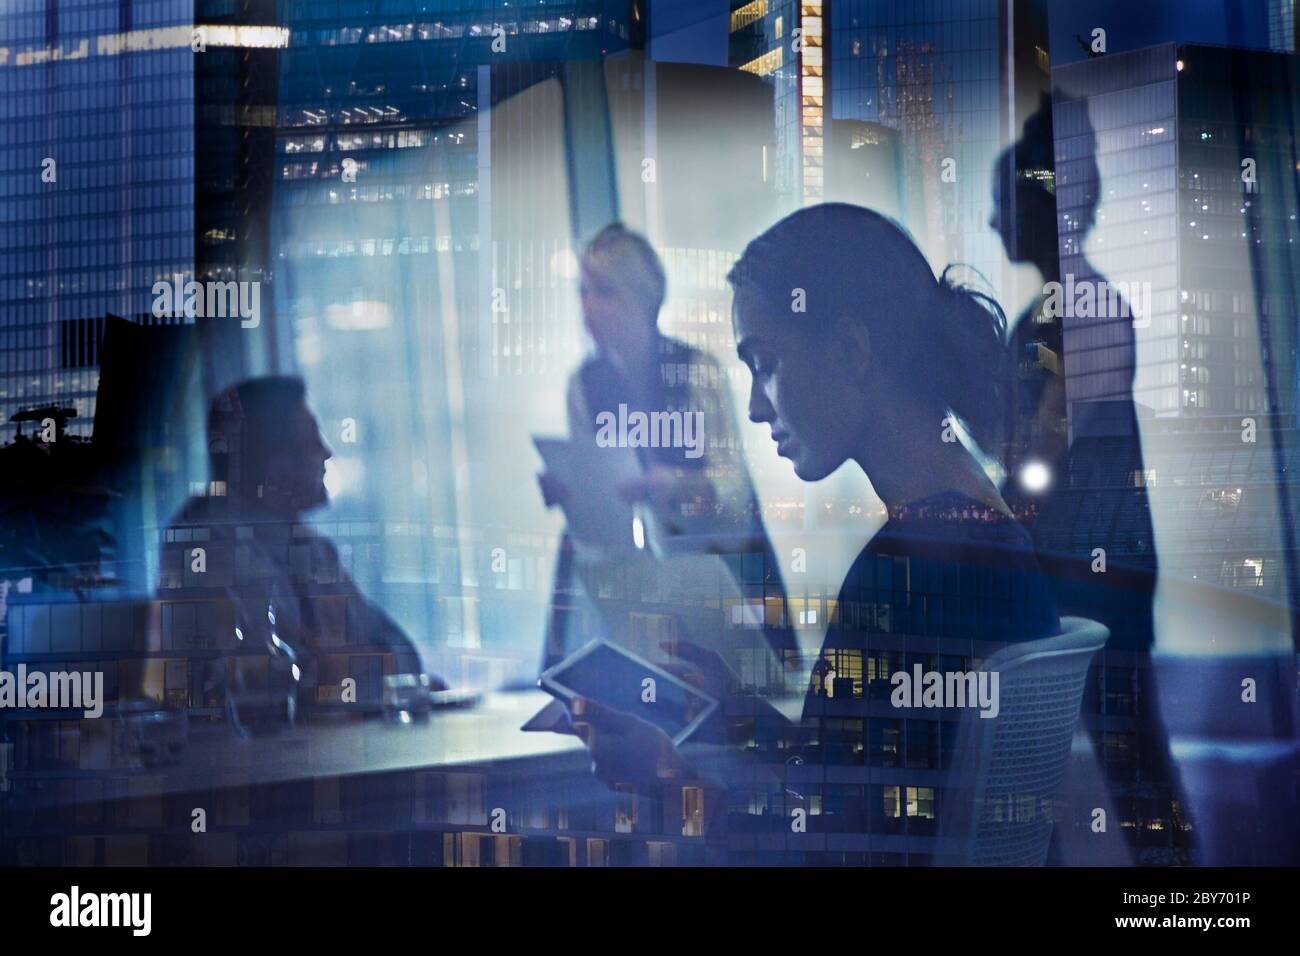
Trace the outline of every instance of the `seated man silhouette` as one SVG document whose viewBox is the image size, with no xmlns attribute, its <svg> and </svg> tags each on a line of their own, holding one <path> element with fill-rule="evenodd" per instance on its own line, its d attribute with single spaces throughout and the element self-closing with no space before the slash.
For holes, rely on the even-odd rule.
<svg viewBox="0 0 1300 956">
<path fill-rule="evenodd" d="M 324 465 L 332 455 L 306 402 L 304 382 L 291 376 L 254 378 L 220 392 L 210 405 L 208 443 L 212 479 L 207 494 L 190 497 L 163 538 L 161 599 L 217 597 L 210 628 L 221 655 L 196 676 L 209 706 L 230 705 L 232 693 L 269 692 L 278 670 L 298 701 L 290 709 L 325 702 L 374 706 L 382 699 L 386 675 L 420 673 L 420 657 L 411 641 L 391 618 L 363 596 L 348 573 L 334 544 L 303 523 L 306 513 L 328 503 Z M 434 679 L 433 690 L 445 686 Z"/>
</svg>

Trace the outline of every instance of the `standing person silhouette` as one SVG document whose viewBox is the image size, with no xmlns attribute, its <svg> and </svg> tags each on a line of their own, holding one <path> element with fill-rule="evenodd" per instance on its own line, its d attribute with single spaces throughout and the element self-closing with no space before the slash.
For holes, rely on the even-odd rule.
<svg viewBox="0 0 1300 956">
<path fill-rule="evenodd" d="M 1051 100 L 1045 93 L 1038 110 L 1025 122 L 1020 139 L 1000 154 L 993 173 L 990 227 L 998 233 L 1009 261 L 1033 266 L 1043 283 L 1060 281 L 1060 260 L 1057 241 L 1055 195 L 1044 176 L 1054 169 Z M 1036 295 L 1018 315 L 1010 330 L 1010 349 L 1022 367 L 1017 374 L 1016 412 L 1009 444 L 1009 474 L 1018 474 L 1021 463 L 1034 461 L 1044 465 L 1055 475 L 1063 466 L 1067 445 L 1064 379 L 1061 371 L 1062 349 L 1061 318 L 1050 313 L 1046 291 Z"/>
<path fill-rule="evenodd" d="M 1095 371 L 1078 395 L 1066 396 L 1063 378 L 1041 375 L 1032 381 L 1028 406 L 1018 418 L 1029 426 L 1021 441 L 1055 478 L 1032 526 L 1041 561 L 1050 571 L 1062 610 L 1092 618 L 1107 626 L 1112 634 L 1105 648 L 1135 656 L 1135 664 L 1117 661 L 1111 672 L 1130 671 L 1140 779 L 1121 779 L 1125 765 L 1108 769 L 1107 785 L 1115 801 L 1137 816 L 1136 825 L 1121 828 L 1135 860 L 1171 853 L 1155 862 L 1188 863 L 1181 807 L 1186 806 L 1162 717 L 1151 657 L 1155 642 L 1153 608 L 1158 566 L 1148 493 L 1143 480 L 1095 487 L 1095 476 L 1110 473 L 1144 476 L 1146 472 L 1133 387 L 1137 366 L 1134 318 L 1124 302 L 1111 314 L 1073 318 L 1063 333 L 1060 319 L 1041 321 L 1043 296 L 1028 308 L 1015 332 L 1022 346 L 1039 338 L 1056 345 L 1067 370 L 1084 355 Z M 1015 171 L 1053 169 L 1052 101 L 1045 95 L 1041 107 L 1025 124 L 1021 138 L 1000 156 L 993 180 L 995 214 L 990 224 L 1001 236 L 1010 260 L 1034 264 L 1045 282 L 1063 282 L 1055 196 L 1038 177 L 1016 176 L 1014 204 L 1002 203 L 1001 188 Z M 1107 289 L 1107 278 L 1082 252 L 1096 221 L 1103 181 L 1096 160 L 1096 136 L 1084 109 L 1082 133 L 1056 175 L 1057 185 L 1082 187 L 1086 201 L 1077 219 L 1060 219 L 1062 242 L 1074 261 L 1070 285 L 1088 283 Z M 1084 490 L 1090 492 L 1090 522 L 1104 531 L 1083 541 L 1070 532 Z M 1088 571 L 1095 547 L 1104 547 L 1111 567 L 1104 579 Z M 1092 738 L 1097 758 L 1104 768 L 1107 749 L 1101 723 L 1095 723 Z M 1069 398 L 1073 440 L 1067 447 L 1057 426 Z M 1085 573 L 1056 573 L 1051 566 L 1064 557 Z M 1153 835 L 1175 844 L 1163 848 L 1147 844 Z M 1010 204 L 1017 211 L 1014 221 L 997 213 Z M 1124 587 L 1106 586 L 1122 576 Z M 1093 669 L 1108 666 L 1100 655 Z"/>
<path fill-rule="evenodd" d="M 656 325 L 668 287 L 662 266 L 649 241 L 616 222 L 605 227 L 588 243 L 580 261 L 580 294 L 584 326 L 596 348 L 571 377 L 567 392 L 567 419 L 572 442 L 597 442 L 597 417 L 626 407 L 632 413 L 680 412 L 700 414 L 702 455 L 688 458 L 680 447 L 638 447 L 642 476 L 622 484 L 618 491 L 626 501 L 648 504 L 663 535 L 724 535 L 741 542 L 744 552 L 764 555 L 766 568 L 776 567 L 740 447 L 726 376 L 713 357 L 661 333 Z M 576 649 L 559 614 L 551 614 L 543 666 L 551 666 Z M 567 532 L 561 546 L 556 578 L 557 592 L 573 584 L 575 555 Z M 557 477 L 543 473 L 538 480 L 547 506 L 559 505 L 581 489 L 568 489 Z M 766 637 L 777 647 L 794 646 L 787 627 L 769 628 Z"/>
</svg>

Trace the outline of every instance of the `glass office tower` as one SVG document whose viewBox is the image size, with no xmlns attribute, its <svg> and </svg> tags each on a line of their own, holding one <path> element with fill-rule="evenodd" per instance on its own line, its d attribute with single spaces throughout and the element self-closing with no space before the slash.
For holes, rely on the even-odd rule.
<svg viewBox="0 0 1300 956">
<path fill-rule="evenodd" d="M 1268 35 L 1270 48 L 1277 51 L 1296 52 L 1295 15 L 1295 0 L 1268 0 Z"/>
<path fill-rule="evenodd" d="M 1285 279 L 1300 267 L 1292 178 L 1293 61 L 1287 56 L 1207 47 L 1167 45 L 1073 64 L 1053 71 L 1060 92 L 1054 104 L 1062 275 L 1118 286 L 1151 302 L 1147 316 L 1085 315 L 1080 292 L 1064 317 L 1067 393 L 1070 404 L 1125 397 L 1131 376 L 1133 399 L 1160 417 L 1290 413 L 1296 402 L 1295 294 Z M 1230 86 L 1256 90 L 1259 97 L 1225 97 Z"/>
<path fill-rule="evenodd" d="M 483 627 L 519 634 L 520 656 L 533 665 L 543 612 L 533 607 L 527 624 L 511 622 L 500 601 L 485 609 L 475 596 L 480 583 L 535 598 L 544 588 L 551 540 L 506 530 L 527 525 L 517 515 L 537 504 L 497 469 L 475 470 L 471 490 L 469 464 L 516 457 L 529 438 L 502 425 L 526 423 L 519 406 L 534 408 L 537 431 L 554 405 L 519 400 L 527 383 L 560 380 L 582 351 L 575 324 L 573 224 L 577 208 L 605 207 L 599 225 L 614 216 L 607 125 L 576 124 L 566 140 L 565 110 L 591 116 L 605 102 L 602 57 L 643 43 L 644 20 L 635 4 L 580 0 L 537 8 L 500 4 L 464 4 L 435 14 L 414 2 L 359 13 L 303 1 L 284 8 L 291 42 L 280 63 L 275 188 L 270 200 L 280 322 L 261 369 L 301 373 L 336 456 L 331 464 L 332 516 L 370 530 L 354 547 L 361 581 L 385 595 L 400 623 L 452 653 L 439 670 L 485 667 L 489 673 L 462 674 L 470 682 L 502 680 L 512 662 L 478 653 Z M 383 538 L 382 561 L 364 558 Z M 477 386 L 501 378 L 518 384 Z"/>
<path fill-rule="evenodd" d="M 387 7 L 361 21 L 305 3 L 288 7 L 291 44 L 281 59 L 276 180 L 272 206 L 278 316 L 275 345 L 264 367 L 302 374 L 334 452 L 332 519 L 371 529 L 354 549 L 365 586 L 387 596 L 401 623 L 446 657 L 439 670 L 492 684 L 535 666 L 559 529 L 532 489 L 532 436 L 565 430 L 564 382 L 586 349 L 576 295 L 577 251 L 598 229 L 616 217 L 650 237 L 671 273 L 663 327 L 691 345 L 724 355 L 729 352 L 726 272 L 744 242 L 770 221 L 762 158 L 770 153 L 770 114 L 757 79 L 716 68 L 654 63 L 643 57 L 644 11 L 635 4 L 581 2 L 535 9 L 476 4 L 439 16 Z M 700 141 L 706 125 L 717 137 Z"/>
<path fill-rule="evenodd" d="M 821 5 L 756 0 L 731 4 L 730 63 L 767 79 L 772 86 L 777 125 L 772 175 L 787 208 L 829 200 L 860 204 L 897 219 L 911 232 L 937 274 L 953 264 L 955 279 L 992 294 L 1006 311 L 1016 353 L 1015 390 L 1020 397 L 1006 455 L 1013 473 L 1024 460 L 1051 459 L 1064 431 L 1064 414 L 1040 407 L 1040 395 L 1054 395 L 1060 388 L 1060 322 L 1037 308 L 1046 276 L 1008 261 L 1038 260 L 1023 252 L 1054 237 L 1020 234 L 1034 217 L 1021 209 L 1027 180 L 1054 189 L 1050 143 L 1017 151 L 998 169 L 999 156 L 1023 135 L 1049 98 L 1050 70 L 1046 4 L 1040 0 L 1018 0 L 1012 4 L 971 0 L 922 5 L 863 0 L 839 0 Z M 1040 118 L 1035 136 L 1049 140 Z"/>
<path fill-rule="evenodd" d="M 1104 553 L 1116 617 L 1112 631 L 1124 629 L 1124 594 L 1152 593 L 1151 571 L 1160 565 L 1151 612 L 1156 650 L 1204 655 L 1293 654 L 1290 622 L 1245 617 L 1228 627 L 1218 622 L 1240 592 L 1294 600 L 1295 495 L 1286 475 L 1295 445 L 1298 205 L 1294 173 L 1297 61 L 1291 55 L 1185 44 L 1170 44 L 1079 62 L 1053 70 L 1058 222 L 1062 280 L 1075 286 L 1063 294 L 1064 356 L 1073 457 L 1058 481 L 1057 508 L 1036 527 L 1041 546 L 1052 555 L 1069 556 L 1082 567 Z M 1098 754 L 1141 853 L 1154 862 L 1185 858 L 1184 809 L 1170 803 L 1169 782 L 1152 773 L 1162 756 L 1149 736 L 1154 716 L 1135 676 L 1148 662 L 1119 639 L 1101 655 L 1097 685 L 1085 702 L 1084 719 L 1105 741 Z M 1192 700 L 1164 701 L 1164 715 L 1185 722 Z M 1207 589 L 1199 600 L 1189 600 L 1187 586 Z M 1145 614 L 1136 600 L 1129 619 Z M 1136 313 L 1116 303 L 1142 303 Z"/>
<path fill-rule="evenodd" d="M 6 98 L 3 146 L 7 205 L 3 302 L 3 356 L 0 360 L 0 444 L 11 440 L 19 430 L 11 417 L 21 408 L 56 405 L 76 411 L 66 424 L 69 436 L 91 436 L 107 314 L 154 326 L 154 282 L 193 279 L 271 281 L 266 266 L 266 204 L 257 202 L 270 171 L 268 134 L 274 129 L 273 60 L 288 34 L 272 25 L 272 0 L 247 0 L 237 5 L 174 0 L 161 3 L 38 3 L 13 6 L 0 16 L 0 28 L 6 31 L 0 51 L 0 95 Z M 207 323 L 197 321 L 209 355 L 208 374 L 230 377 L 247 353 L 258 354 L 265 330 L 232 334 L 231 323 Z M 162 324 L 197 324 L 164 316 Z"/>
<path fill-rule="evenodd" d="M 194 55 L 191 45 L 192 0 L 157 3 L 122 3 L 112 0 L 60 4 L 29 1 L 7 5 L 0 17 L 0 98 L 4 102 L 0 166 L 6 212 L 0 240 L 3 282 L 0 292 L 0 444 L 13 439 L 18 430 L 11 417 L 22 407 L 57 404 L 75 408 L 77 416 L 68 422 L 68 434 L 90 436 L 93 424 L 99 348 L 106 312 L 128 317 L 149 314 L 155 278 L 194 271 Z"/>
<path fill-rule="evenodd" d="M 1129 315 L 1091 314 L 1106 309 L 1086 309 L 1080 295 L 1062 303 L 1068 402 L 1127 399 L 1131 387 L 1136 402 L 1166 413 L 1178 409 L 1177 291 L 1178 227 L 1176 164 L 1176 59 L 1172 47 L 1132 54 L 1119 54 L 1055 70 L 1061 90 L 1081 90 L 1076 99 L 1057 96 L 1053 106 L 1057 160 L 1057 201 L 1062 281 L 1130 283 L 1151 291 L 1151 305 L 1142 320 L 1146 337 L 1158 349 L 1134 384 L 1134 321 Z M 1084 248 L 1090 235 L 1095 251 L 1090 259 Z M 1087 76 L 1082 88 L 1075 79 Z"/>
<path fill-rule="evenodd" d="M 1013 140 L 1049 85 L 1045 3 L 1037 2 L 998 3 L 991 0 L 961 0 L 923 6 L 866 0 L 838 0 L 824 4 L 756 0 L 731 5 L 731 64 L 769 78 L 774 88 L 778 137 L 775 161 L 778 188 L 796 205 L 841 198 L 862 202 L 862 197 L 826 194 L 828 144 L 840 121 L 866 122 L 897 131 L 899 142 L 898 171 L 902 208 L 896 210 L 937 268 L 957 261 L 978 269 L 1001 295 L 1014 290 L 1004 288 L 1004 260 L 997 235 L 988 226 L 993 203 L 989 182 L 999 152 Z"/>
<path fill-rule="evenodd" d="M 773 88 L 776 136 L 770 164 L 776 190 L 790 208 L 824 200 L 825 68 L 823 4 L 775 0 L 755 0 L 744 4 L 732 1 L 729 25 L 729 61 L 732 66 L 767 79 Z"/>
</svg>

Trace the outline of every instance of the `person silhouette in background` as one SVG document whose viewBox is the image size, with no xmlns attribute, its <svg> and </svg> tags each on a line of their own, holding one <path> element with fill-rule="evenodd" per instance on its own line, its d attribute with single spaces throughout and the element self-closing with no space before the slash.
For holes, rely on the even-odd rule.
<svg viewBox="0 0 1300 956">
<path fill-rule="evenodd" d="M 1051 173 L 1054 168 L 1051 99 L 1045 92 L 1038 110 L 1026 121 L 1020 138 L 998 156 L 993 176 L 990 227 L 998 233 L 1009 261 L 1033 266 L 1043 283 L 1061 281 L 1056 226 L 1056 201 Z M 1062 361 L 1061 319 L 1047 307 L 1048 295 L 1042 291 L 1020 312 L 1010 330 L 1010 349 L 1022 368 L 1017 371 L 1016 412 L 1009 441 L 1008 471 L 1014 476 L 1022 463 L 1033 461 L 1044 465 L 1052 475 L 1060 472 L 1067 446 L 1066 407 Z"/>
<path fill-rule="evenodd" d="M 569 380 L 567 392 L 567 420 L 572 442 L 596 442 L 600 413 L 617 413 L 620 406 L 647 413 L 678 411 L 701 414 L 702 455 L 689 458 L 680 447 L 637 447 L 642 476 L 623 483 L 618 492 L 627 501 L 648 504 L 663 536 L 718 535 L 739 543 L 738 554 L 761 554 L 768 569 L 776 566 L 742 454 L 725 373 L 714 358 L 659 331 L 657 322 L 666 294 L 667 282 L 659 257 L 646 239 L 617 222 L 602 228 L 586 247 L 580 261 L 580 296 L 584 326 L 595 348 Z M 543 666 L 550 666 L 576 648 L 566 642 L 563 625 L 552 615 Z M 546 506 L 560 505 L 582 489 L 569 489 L 555 476 L 544 473 L 538 479 Z M 575 570 L 572 543 L 567 533 L 562 543 L 556 578 L 556 591 L 568 587 Z M 794 647 L 788 627 L 770 628 L 766 637 L 776 647 Z"/>
<path fill-rule="evenodd" d="M 1075 316 L 1063 332 L 1061 318 L 1044 315 L 1045 292 L 1028 307 L 1015 331 L 1020 353 L 1041 343 L 1062 359 L 1066 369 L 1083 354 L 1094 367 L 1081 395 L 1069 397 L 1072 440 L 1059 425 L 1066 411 L 1065 374 L 1040 368 L 1030 379 L 1019 419 L 1030 426 L 1020 437 L 1019 458 L 1044 462 L 1054 480 L 1045 495 L 1020 494 L 1016 504 L 1033 504 L 1030 529 L 1063 611 L 1097 620 L 1111 631 L 1106 648 L 1136 655 L 1136 665 L 1113 665 L 1111 675 L 1130 669 L 1139 779 L 1116 777 L 1130 772 L 1120 760 L 1118 769 L 1108 768 L 1108 786 L 1116 803 L 1137 818 L 1137 825 L 1120 828 L 1136 861 L 1189 863 L 1181 787 L 1161 714 L 1151 655 L 1154 645 L 1153 602 L 1159 570 L 1146 481 L 1131 478 L 1146 475 L 1137 404 L 1132 396 L 1137 364 L 1135 322 L 1129 303 L 1090 318 Z M 1096 137 L 1083 102 L 1065 107 L 1079 111 L 1080 127 L 1057 167 L 1054 156 L 1052 99 L 1045 94 L 1037 112 L 1025 124 L 1021 138 L 1000 156 L 993 181 L 995 213 L 990 225 L 1000 233 L 1010 260 L 1031 263 L 1046 282 L 1065 282 L 1060 255 L 1065 252 L 1074 284 L 1108 288 L 1107 277 L 1083 252 L 1096 220 L 1103 185 L 1096 159 Z M 1057 216 L 1056 192 L 1047 189 L 1046 171 L 1052 171 L 1055 188 L 1081 188 L 1086 201 L 1077 216 Z M 1107 749 L 1101 722 L 1093 723 L 1092 741 L 1098 760 L 1105 768 Z M 1110 567 L 1104 576 L 1091 573 L 1094 548 L 1104 547 Z M 1001 189 L 1016 170 L 1014 204 L 1003 203 Z M 1082 515 L 1094 531 L 1083 539 L 1071 530 Z M 1108 666 L 1103 653 L 1094 660 L 1094 674 Z M 1014 219 L 999 213 L 1010 205 L 1016 210 Z M 1057 569 L 1062 560 L 1073 563 L 1075 570 Z M 1098 483 L 1100 475 L 1117 477 Z"/>
<path fill-rule="evenodd" d="M 318 687 L 339 686 L 349 677 L 356 681 L 356 703 L 373 705 L 380 700 L 384 675 L 420 673 L 420 655 L 400 626 L 359 592 L 333 543 L 303 523 L 308 513 L 328 503 L 324 465 L 332 455 L 306 402 L 304 383 L 296 377 L 273 376 L 251 379 L 220 392 L 211 403 L 207 428 L 211 478 L 206 494 L 191 496 L 170 524 L 162 546 L 159 599 L 218 596 L 211 640 L 226 655 L 213 659 L 199 679 L 206 702 L 216 705 L 235 688 L 263 691 L 278 663 L 298 689 L 297 697 L 309 704 L 317 700 Z M 434 679 L 430 687 L 442 689 L 442 682 Z"/>
</svg>

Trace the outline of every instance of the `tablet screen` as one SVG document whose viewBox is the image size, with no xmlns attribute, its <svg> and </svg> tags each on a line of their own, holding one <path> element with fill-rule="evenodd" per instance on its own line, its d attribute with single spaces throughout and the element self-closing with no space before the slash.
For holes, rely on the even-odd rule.
<svg viewBox="0 0 1300 956">
<path fill-rule="evenodd" d="M 679 744 L 717 707 L 715 701 L 668 672 L 613 645 L 599 641 L 588 645 L 544 673 L 540 682 L 545 689 L 567 699 L 576 695 L 588 698 L 610 708 L 630 713 L 659 727 Z"/>
</svg>

